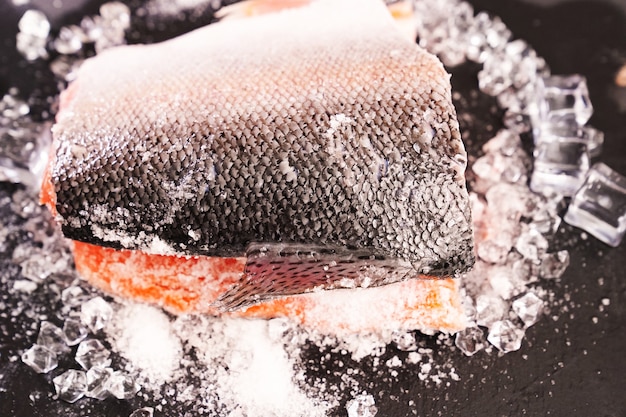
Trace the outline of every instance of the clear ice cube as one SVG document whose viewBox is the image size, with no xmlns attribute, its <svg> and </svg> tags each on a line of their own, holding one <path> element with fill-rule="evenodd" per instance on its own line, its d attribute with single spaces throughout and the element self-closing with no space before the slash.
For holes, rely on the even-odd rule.
<svg viewBox="0 0 626 417">
<path fill-rule="evenodd" d="M 33 369 L 38 373 L 45 373 L 49 372 L 57 367 L 58 363 L 56 354 L 47 348 L 35 344 L 29 349 L 23 353 L 21 357 L 22 361 Z"/>
<path fill-rule="evenodd" d="M 53 379 L 53 382 L 58 398 L 67 402 L 73 403 L 84 396 L 87 389 L 87 384 L 86 373 L 83 371 L 71 369 Z"/>
<path fill-rule="evenodd" d="M 535 143 L 564 139 L 575 142 L 579 141 L 585 143 L 590 157 L 597 157 L 601 153 L 604 140 L 604 133 L 590 126 L 581 126 L 576 123 L 562 123 L 544 122 L 535 130 L 534 137 Z"/>
<path fill-rule="evenodd" d="M 72 346 L 76 345 L 85 339 L 88 334 L 88 329 L 78 320 L 69 318 L 65 321 L 63 328 L 63 332 L 67 345 Z"/>
<path fill-rule="evenodd" d="M 626 178 L 602 163 L 597 163 L 590 170 L 582 186 L 576 193 L 569 206 L 564 219 L 568 224 L 578 227 L 590 233 L 600 240 L 609 245 L 615 247 L 619 245 L 626 231 Z"/>
<path fill-rule="evenodd" d="M 40 326 L 37 340 L 37 344 L 44 347 L 57 354 L 61 354 L 69 352 L 70 350 L 66 343 L 63 331 L 55 325 L 47 321 L 43 321 Z"/>
<path fill-rule="evenodd" d="M 543 309 L 544 303 L 537 295 L 532 292 L 528 292 L 519 298 L 513 301 L 512 306 L 514 311 L 524 323 L 527 328 L 537 322 L 543 313 Z"/>
<path fill-rule="evenodd" d="M 77 363 L 87 370 L 93 367 L 105 367 L 111 364 L 110 353 L 99 340 L 93 339 L 82 341 L 78 346 L 75 358 Z"/>
<path fill-rule="evenodd" d="M 378 412 L 378 408 L 376 407 L 374 397 L 368 394 L 363 394 L 355 396 L 355 398 L 347 402 L 346 407 L 347 412 L 349 417 L 375 417 Z"/>
<path fill-rule="evenodd" d="M 129 417 L 153 417 L 154 409 L 151 407 L 143 407 L 132 412 Z"/>
<path fill-rule="evenodd" d="M 111 318 L 113 314 L 113 309 L 103 298 L 98 296 L 82 304 L 81 309 L 81 321 L 94 333 L 102 329 Z"/>
<path fill-rule="evenodd" d="M 134 397 L 140 389 L 140 387 L 132 376 L 129 375 L 120 371 L 114 371 L 107 380 L 106 384 L 106 388 L 115 398 L 122 399 L 130 399 Z"/>
<path fill-rule="evenodd" d="M 478 327 L 467 327 L 467 328 L 457 333 L 455 339 L 455 344 L 465 355 L 470 356 L 485 348 L 485 336 L 483 330 Z"/>
<path fill-rule="evenodd" d="M 589 154 L 587 144 L 581 140 L 569 138 L 554 138 L 550 140 L 542 140 L 536 144 L 534 152 L 534 166 L 529 187 L 535 192 L 548 195 L 556 193 L 565 196 L 571 196 L 579 189 L 589 168 Z"/>
<path fill-rule="evenodd" d="M 521 346 L 521 343 L 525 334 L 524 330 L 516 327 L 514 323 L 509 320 L 496 321 L 490 326 L 490 330 L 487 339 L 489 342 L 499 350 L 504 353 L 519 350 Z"/>
<path fill-rule="evenodd" d="M 533 125 L 538 126 L 541 122 L 564 123 L 575 123 L 582 126 L 588 121 L 593 113 L 593 107 L 590 100 L 586 79 L 583 75 L 573 74 L 575 75 L 555 75 L 539 79 L 537 85 L 537 89 L 535 121 Z"/>
<path fill-rule="evenodd" d="M 107 381 L 113 373 L 112 368 L 100 367 L 91 367 L 86 373 L 87 383 L 87 389 L 85 394 L 87 397 L 102 400 L 107 398 L 111 395 L 107 389 Z"/>
</svg>

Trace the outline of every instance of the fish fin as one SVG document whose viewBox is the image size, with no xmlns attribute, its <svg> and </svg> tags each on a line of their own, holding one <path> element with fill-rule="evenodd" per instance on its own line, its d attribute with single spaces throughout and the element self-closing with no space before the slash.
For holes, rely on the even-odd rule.
<svg viewBox="0 0 626 417">
<path fill-rule="evenodd" d="M 212 305 L 221 311 L 235 311 L 257 303 L 284 296 L 301 294 L 316 291 L 344 288 L 361 288 L 384 285 L 410 278 L 418 275 L 413 266 L 405 262 L 375 254 L 369 249 L 348 249 L 340 247 L 288 244 L 252 244 L 248 249 L 246 266 L 241 281 L 219 297 Z"/>
<path fill-rule="evenodd" d="M 238 19 L 276 12 L 287 9 L 301 7 L 311 3 L 313 0 L 245 0 L 221 8 L 215 13 L 215 17 L 221 20 L 230 19 Z"/>
</svg>

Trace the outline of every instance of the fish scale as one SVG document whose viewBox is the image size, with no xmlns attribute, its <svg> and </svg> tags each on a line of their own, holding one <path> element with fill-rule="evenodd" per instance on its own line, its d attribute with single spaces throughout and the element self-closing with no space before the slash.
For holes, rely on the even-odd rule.
<svg viewBox="0 0 626 417">
<path fill-rule="evenodd" d="M 113 49 L 85 62 L 67 93 L 53 130 L 56 151 L 51 166 L 51 177 L 57 199 L 56 210 L 67 238 L 113 247 L 151 252 L 230 257 L 245 255 L 250 245 L 275 243 L 335 248 L 323 257 L 320 265 L 346 250 L 369 253 L 413 273 L 447 276 L 466 271 L 474 262 L 469 204 L 464 182 L 465 154 L 451 100 L 449 77 L 438 60 L 401 36 L 379 2 L 365 0 L 354 25 L 344 24 L 355 18 L 345 5 L 321 29 L 310 16 L 337 5 L 321 0 L 306 8 L 238 21 L 224 21 L 158 45 L 129 46 Z M 286 290 L 284 282 L 273 292 L 284 294 L 306 291 L 329 279 L 319 267 L 315 278 Z M 364 257 L 342 278 L 361 279 L 376 267 Z M 272 280 L 270 270 L 254 275 L 264 281 Z M 79 156 L 75 150 L 77 145 L 85 150 Z M 286 257 L 281 261 L 289 266 L 293 261 Z M 342 0 L 336 4 L 352 4 L 351 0 Z"/>
</svg>

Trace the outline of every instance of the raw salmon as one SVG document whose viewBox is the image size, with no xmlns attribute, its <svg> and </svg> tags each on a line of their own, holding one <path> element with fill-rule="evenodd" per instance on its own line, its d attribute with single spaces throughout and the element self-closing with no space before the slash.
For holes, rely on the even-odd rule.
<svg viewBox="0 0 626 417">
<path fill-rule="evenodd" d="M 405 282 L 389 289 L 370 289 L 422 276 L 454 277 L 469 269 L 474 261 L 469 202 L 464 179 L 466 157 L 451 99 L 449 76 L 438 59 L 421 49 L 401 32 L 383 3 L 377 0 L 297 0 L 299 7 L 241 19 L 228 19 L 160 44 L 117 47 L 84 62 L 76 79 L 63 94 L 54 132 L 54 148 L 44 195 L 68 238 L 76 240 L 76 265 L 85 276 L 117 293 L 152 300 L 179 311 L 235 310 L 266 301 L 245 311 L 291 315 L 293 308 L 306 311 L 311 301 L 334 297 L 320 290 L 351 288 L 354 293 L 374 291 L 402 296 L 401 291 L 435 293 L 455 287 L 450 281 Z M 186 286 L 187 268 L 205 269 L 202 286 L 218 288 L 218 292 L 199 290 L 194 277 Z M 135 279 L 143 268 L 122 269 L 124 262 L 108 260 L 137 256 L 151 273 Z M 174 298 L 153 294 L 173 290 Z M 393 302 L 393 297 L 381 296 L 382 302 Z M 313 291 L 308 297 L 295 295 Z M 211 273 L 216 263 L 220 272 Z"/>
</svg>

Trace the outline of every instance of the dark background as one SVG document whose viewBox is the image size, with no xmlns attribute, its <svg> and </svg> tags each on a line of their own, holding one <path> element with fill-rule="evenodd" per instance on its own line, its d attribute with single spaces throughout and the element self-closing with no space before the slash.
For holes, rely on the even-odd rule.
<svg viewBox="0 0 626 417">
<path fill-rule="evenodd" d="M 551 416 L 626 416 L 626 279 L 626 243 L 614 250 L 592 238 L 581 240 L 579 231 L 562 224 L 556 245 L 570 249 L 571 264 L 561 281 L 553 284 L 556 297 L 550 313 L 527 331 L 521 350 L 504 355 L 481 352 L 469 359 L 455 349 L 438 346 L 435 337 L 421 336 L 420 343 L 435 348 L 433 360 L 453 364 L 462 380 L 438 386 L 418 381 L 416 369 L 408 366 L 400 370 L 396 379 L 374 373 L 361 383 L 375 396 L 380 416 Z M 599 1 L 553 0 L 472 0 L 476 11 L 485 10 L 500 16 L 516 37 L 527 40 L 548 63 L 554 74 L 580 73 L 587 77 L 595 112 L 590 123 L 606 133 L 606 142 L 600 160 L 626 175 L 626 88 L 616 86 L 614 80 L 617 70 L 626 63 L 626 0 Z M 139 398 L 130 402 L 82 400 L 73 405 L 52 399 L 50 382 L 20 362 L 9 359 L 33 344 L 36 335 L 22 333 L 24 328 L 3 314 L 0 319 L 0 416 L 52 416 L 59 415 L 128 416 L 132 410 L 143 405 Z M 26 63 L 14 50 L 17 22 L 25 8 L 16 8 L 7 0 L 0 0 L 0 94 L 17 85 L 23 95 L 33 97 L 35 116 L 50 106 L 45 99 L 57 90 L 45 63 Z M 461 126 L 468 132 L 468 147 L 475 157 L 480 144 L 491 137 L 500 126 L 502 113 L 494 108 L 495 100 L 482 96 L 472 100 L 461 99 L 457 104 L 459 112 L 470 112 L 475 117 Z M 184 22 L 178 19 L 159 21 L 133 22 L 130 40 L 162 40 L 208 22 L 211 18 L 188 13 Z M 64 9 L 55 9 L 48 0 L 31 2 L 45 9 L 53 21 L 53 32 L 63 24 L 78 23 L 83 15 L 97 13 L 98 1 L 63 1 Z M 466 97 L 475 89 L 478 66 L 467 64 L 453 71 L 453 87 Z M 311 375 L 322 374 L 333 366 L 332 362 L 321 362 L 319 351 L 307 351 Z M 159 415 L 178 416 L 186 412 L 169 403 Z M 15 192 L 15 186 L 0 183 L 0 197 Z M 382 361 L 395 355 L 404 358 L 405 353 L 389 348 Z M 21 221 L 3 211 L 2 224 Z M 10 268 L 8 259 L 0 259 L 0 268 Z M 610 299 L 610 305 L 600 308 L 602 298 Z M 367 370 L 368 364 L 347 363 Z M 342 407 L 336 415 L 347 415 Z M 416 403 L 409 408 L 409 399 Z"/>
</svg>

